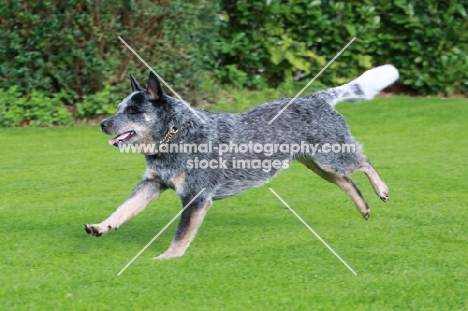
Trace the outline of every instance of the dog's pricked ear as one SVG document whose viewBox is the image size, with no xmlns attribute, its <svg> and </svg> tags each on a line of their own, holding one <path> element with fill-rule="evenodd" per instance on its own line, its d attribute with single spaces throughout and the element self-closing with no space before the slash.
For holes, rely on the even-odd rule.
<svg viewBox="0 0 468 311">
<path fill-rule="evenodd" d="M 137 81 L 131 73 L 130 75 L 131 87 L 133 92 L 138 91 L 143 91 L 144 89 Z"/>
<path fill-rule="evenodd" d="M 162 98 L 162 94 L 163 95 L 159 80 L 155 74 L 151 71 L 150 71 L 148 83 L 147 88 L 148 93 L 150 94 L 153 99 L 158 99 Z"/>
</svg>

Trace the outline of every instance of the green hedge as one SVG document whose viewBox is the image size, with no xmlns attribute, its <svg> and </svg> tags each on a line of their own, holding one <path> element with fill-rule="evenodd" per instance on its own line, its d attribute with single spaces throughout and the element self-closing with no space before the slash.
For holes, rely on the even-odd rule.
<svg viewBox="0 0 468 311">
<path fill-rule="evenodd" d="M 356 40 L 329 68 L 320 78 L 323 83 L 333 85 L 349 80 L 364 70 L 385 63 L 392 63 L 400 70 L 401 78 L 399 82 L 421 94 L 429 94 L 463 92 L 468 94 L 468 23 L 466 2 L 429 0 L 423 1 L 414 0 L 374 1 L 370 0 L 350 1 L 307 1 L 303 0 L 281 1 L 244 1 L 222 0 L 221 29 L 220 69 L 217 74 L 223 82 L 255 87 L 265 81 L 272 86 L 292 78 L 300 70 L 309 78 L 316 74 L 330 60 L 355 36 Z"/>
<path fill-rule="evenodd" d="M 100 1 L 82 0 L 58 1 L 45 0 L 36 2 L 30 1 L 11 0 L 0 7 L 0 88 L 6 90 L 15 87 L 10 93 L 15 94 L 32 104 L 37 96 L 52 100 L 59 94 L 68 94 L 62 100 L 61 110 L 67 107 L 67 111 L 80 111 L 76 105 L 90 96 L 104 90 L 105 83 L 111 86 L 107 101 L 113 104 L 129 90 L 129 72 L 133 73 L 142 83 L 146 83 L 149 70 L 118 40 L 119 35 L 186 99 L 195 103 L 203 98 L 211 82 L 210 71 L 206 69 L 212 66 L 212 44 L 217 40 L 211 31 L 217 26 L 216 4 L 198 0 L 191 1 L 175 0 L 158 1 L 156 6 L 153 1 L 104 0 Z M 0 111 L 22 112 L 18 109 L 5 102 L 0 102 Z M 87 107 L 91 117 L 98 112 L 109 113 L 101 107 Z M 44 109 L 43 119 L 46 124 L 48 110 Z M 25 110 L 22 122 L 30 121 Z M 0 126 L 12 123 L 0 119 Z"/>
<path fill-rule="evenodd" d="M 130 71 L 144 83 L 148 74 L 147 68 L 117 39 L 120 35 L 167 81 L 186 99 L 195 104 L 213 96 L 213 87 L 217 82 L 242 87 L 261 89 L 291 82 L 295 78 L 310 79 L 355 36 L 356 40 L 318 79 L 325 85 L 335 85 L 353 78 L 363 71 L 377 65 L 391 62 L 401 71 L 400 83 L 421 94 L 439 94 L 468 93 L 468 3 L 462 1 L 374 0 L 349 1 L 317 0 L 294 0 L 288 1 L 266 0 L 171 1 L 127 0 L 110 0 L 30 1 L 10 0 L 0 6 L 0 117 L 0 126 L 68 124 L 73 117 L 85 118 L 112 113 L 117 102 L 128 90 L 128 75 Z"/>
<path fill-rule="evenodd" d="M 71 124 L 74 118 L 80 120 L 95 116 L 101 116 L 116 113 L 116 102 L 108 99 L 114 97 L 112 89 L 109 84 L 105 84 L 103 89 L 96 93 L 84 96 L 76 105 L 65 105 L 63 104 L 71 101 L 72 97 L 68 92 L 64 91 L 46 95 L 40 91 L 32 90 L 29 97 L 23 97 L 17 85 L 5 90 L 0 88 L 0 126 L 42 126 L 65 125 Z"/>
</svg>

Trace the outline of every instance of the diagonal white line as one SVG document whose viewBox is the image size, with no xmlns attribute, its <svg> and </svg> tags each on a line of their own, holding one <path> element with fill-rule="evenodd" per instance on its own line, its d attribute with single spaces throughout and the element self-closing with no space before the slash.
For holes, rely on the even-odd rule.
<svg viewBox="0 0 468 311">
<path fill-rule="evenodd" d="M 205 120 L 192 108 L 190 106 L 187 102 L 183 100 L 179 94 L 173 90 L 171 86 L 166 82 L 148 65 L 123 39 L 119 36 L 118 37 L 122 43 L 123 42 L 126 47 L 142 62 L 145 66 L 157 76 L 159 80 L 163 82 L 178 98 L 180 100 L 189 108 L 191 112 L 201 120 L 203 124 L 206 124 Z"/>
<path fill-rule="evenodd" d="M 303 92 L 306 89 L 330 66 L 349 46 L 353 43 L 356 38 L 357 37 L 353 37 L 353 39 L 330 61 L 329 62 L 302 90 L 283 108 L 281 109 L 275 117 L 268 122 L 268 126 L 269 125 L 277 118 L 295 101 Z"/>
<path fill-rule="evenodd" d="M 186 208 L 190 206 L 190 204 L 207 188 L 203 188 L 181 211 L 173 218 L 172 218 L 166 226 L 158 232 L 154 238 L 135 256 L 116 276 L 120 276 L 137 258 L 155 241 L 172 223 L 173 222 L 179 217 Z"/>
<path fill-rule="evenodd" d="M 304 221 L 287 203 L 271 188 L 268 189 L 288 208 L 305 226 L 323 243 L 340 261 L 355 275 L 357 275 L 357 273 L 339 256 L 322 238 Z"/>
</svg>

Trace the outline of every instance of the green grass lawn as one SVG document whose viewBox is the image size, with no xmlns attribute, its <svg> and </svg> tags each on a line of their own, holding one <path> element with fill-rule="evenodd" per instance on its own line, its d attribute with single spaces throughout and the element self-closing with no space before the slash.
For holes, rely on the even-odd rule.
<svg viewBox="0 0 468 311">
<path fill-rule="evenodd" d="M 156 261 L 151 259 L 165 250 L 171 241 L 176 227 L 175 222 L 118 278 L 118 273 L 181 208 L 176 194 L 168 191 L 142 213 L 109 235 L 97 238 L 85 234 L 82 224 L 99 222 L 111 214 L 126 197 L 141 177 L 145 166 L 143 157 L 135 154 L 121 154 L 107 144 L 107 139 L 97 127 L 84 127 L 33 129 L 0 129 L 0 184 L 2 188 L 0 199 L 0 310 L 337 310 L 466 310 L 468 306 L 468 196 L 466 188 L 468 145 L 468 101 L 461 99 L 435 99 L 394 97 L 377 99 L 359 104 L 341 104 L 336 107 L 345 115 L 355 137 L 364 144 L 366 153 L 390 189 L 390 203 L 384 204 L 376 197 L 364 175 L 358 173 L 353 177 L 373 211 L 370 220 L 364 221 L 349 198 L 335 186 L 327 183 L 297 163 L 266 185 L 214 204 L 196 238 L 184 257 L 166 261 Z M 357 273 L 356 277 L 316 239 L 267 188 L 272 187 Z"/>
</svg>

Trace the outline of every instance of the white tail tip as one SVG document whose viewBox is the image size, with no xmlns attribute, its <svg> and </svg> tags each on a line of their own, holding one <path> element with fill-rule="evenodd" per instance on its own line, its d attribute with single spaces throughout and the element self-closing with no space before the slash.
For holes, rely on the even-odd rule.
<svg viewBox="0 0 468 311">
<path fill-rule="evenodd" d="M 366 71 L 360 76 L 348 84 L 357 84 L 361 87 L 364 92 L 364 97 L 367 99 L 371 99 L 377 95 L 381 90 L 397 81 L 399 77 L 399 71 L 392 65 L 389 64 L 381 66 Z"/>
</svg>

